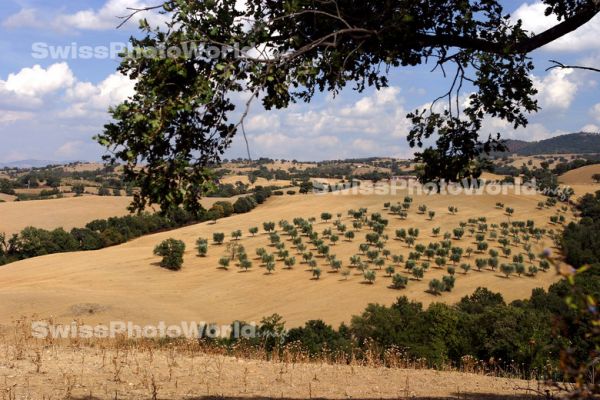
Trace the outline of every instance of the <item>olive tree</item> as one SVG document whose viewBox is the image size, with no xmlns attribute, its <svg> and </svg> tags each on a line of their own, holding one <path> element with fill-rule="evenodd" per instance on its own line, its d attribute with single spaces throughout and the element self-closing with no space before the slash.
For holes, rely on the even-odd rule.
<svg viewBox="0 0 600 400">
<path fill-rule="evenodd" d="M 236 230 L 231 233 L 231 236 L 233 240 L 240 240 L 240 239 L 242 236 L 242 231 L 240 230 Z"/>
<path fill-rule="evenodd" d="M 320 217 L 322 221 L 327 222 L 332 219 L 332 214 L 327 212 L 323 212 Z"/>
<path fill-rule="evenodd" d="M 318 280 L 319 280 L 322 274 L 322 270 L 319 268 L 314 268 L 312 271 L 312 273 L 313 279 Z"/>
<path fill-rule="evenodd" d="M 463 263 L 465 264 L 461 264 L 460 268 L 462 269 L 465 275 L 470 271 L 471 267 L 469 264 Z"/>
<path fill-rule="evenodd" d="M 229 267 L 230 263 L 230 259 L 227 257 L 223 257 L 219 259 L 219 264 L 221 268 L 227 270 Z"/>
<path fill-rule="evenodd" d="M 392 278 L 392 288 L 397 289 L 402 289 L 406 288 L 409 279 L 404 276 L 399 274 L 395 274 Z"/>
<path fill-rule="evenodd" d="M 432 279 L 429 283 L 429 292 L 435 295 L 437 295 L 441 294 L 441 292 L 445 291 L 445 286 L 440 280 L 436 279 Z"/>
<path fill-rule="evenodd" d="M 208 248 L 208 242 L 206 239 L 202 238 L 198 238 L 196 242 L 196 247 L 198 254 L 198 256 L 203 257 L 207 256 Z"/>
<path fill-rule="evenodd" d="M 375 271 L 371 270 L 365 270 L 363 274 L 364 279 L 366 283 L 372 284 L 374 283 L 376 279 L 376 275 Z"/>
<path fill-rule="evenodd" d="M 500 267 L 501 272 L 507 277 L 505 278 L 509 278 L 511 274 L 515 273 L 515 269 L 514 265 L 510 264 L 502 264 Z"/>
<path fill-rule="evenodd" d="M 225 239 L 225 234 L 220 232 L 217 232 L 213 233 L 213 240 L 215 244 L 219 245 L 223 244 L 223 243 Z"/>
</svg>

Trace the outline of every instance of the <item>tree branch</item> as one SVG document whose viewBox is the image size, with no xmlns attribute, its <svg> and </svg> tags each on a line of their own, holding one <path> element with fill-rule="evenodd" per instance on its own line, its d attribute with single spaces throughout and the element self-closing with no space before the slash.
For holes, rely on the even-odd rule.
<svg viewBox="0 0 600 400">
<path fill-rule="evenodd" d="M 584 66 L 570 65 L 566 65 L 558 61 L 554 60 L 550 60 L 550 62 L 554 64 L 554 65 L 547 68 L 546 71 L 547 71 L 558 68 L 563 69 L 575 69 L 586 70 L 596 72 L 600 72 L 600 68 L 596 68 Z"/>
<path fill-rule="evenodd" d="M 480 38 L 438 34 L 433 35 L 421 34 L 417 34 L 417 40 L 425 47 L 445 46 L 476 50 L 499 55 L 515 54 L 525 54 L 542 47 L 577 29 L 587 23 L 600 12 L 600 5 L 596 4 L 590 4 L 590 6 L 582 8 L 578 13 L 571 17 L 541 33 L 530 37 L 521 41 L 510 47 L 505 43 L 491 42 Z"/>
</svg>

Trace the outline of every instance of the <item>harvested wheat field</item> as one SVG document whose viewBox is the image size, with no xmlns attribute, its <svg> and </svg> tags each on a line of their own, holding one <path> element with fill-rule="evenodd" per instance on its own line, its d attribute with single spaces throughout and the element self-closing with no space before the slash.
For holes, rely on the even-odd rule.
<svg viewBox="0 0 600 400">
<path fill-rule="evenodd" d="M 46 229 L 54 229 L 60 227 L 70 230 L 75 227 L 82 227 L 89 222 L 95 219 L 126 215 L 128 213 L 127 208 L 132 198 L 120 197 L 110 197 L 84 196 L 79 197 L 45 200 L 0 203 L 0 231 L 9 234 L 16 233 L 29 226 Z"/>
<path fill-rule="evenodd" d="M 550 216 L 558 212 L 556 208 L 537 210 L 536 205 L 545 198 L 537 195 L 449 195 L 416 196 L 406 221 L 383 210 L 384 202 L 401 202 L 406 192 L 393 195 L 325 194 L 273 198 L 250 213 L 219 220 L 217 224 L 205 223 L 144 237 L 122 245 L 97 251 L 51 255 L 22 261 L 0 268 L 0 323 L 10 324 L 12 318 L 35 313 L 42 317 L 52 316 L 64 322 L 79 317 L 90 323 L 123 320 L 141 323 L 204 321 L 226 324 L 236 320 L 259 321 L 262 317 L 277 313 L 283 316 L 289 326 L 298 326 L 311 319 L 322 319 L 334 326 L 362 312 L 368 303 L 392 304 L 398 296 L 404 295 L 427 304 L 438 301 L 453 303 L 481 286 L 503 293 L 506 300 L 528 298 L 533 288 L 550 286 L 558 278 L 551 271 L 541 272 L 534 277 L 514 275 L 507 279 L 496 270 L 485 269 L 480 272 L 475 270 L 474 263 L 477 254 L 463 257 L 462 263 L 469 263 L 473 268 L 466 275 L 457 267 L 455 290 L 435 296 L 426 292 L 430 280 L 446 274 L 446 270 L 432 266 L 421 281 L 411 280 L 405 290 L 390 289 L 391 279 L 385 276 L 384 270 L 376 270 L 377 278 L 374 284 L 366 284 L 361 273 L 353 268 L 347 279 L 331 271 L 325 258 L 315 257 L 323 273 L 319 280 L 313 280 L 311 271 L 297 254 L 287 236 L 280 232 L 289 252 L 298 259 L 296 265 L 289 270 L 278 260 L 274 274 L 268 274 L 255 257 L 255 248 L 262 247 L 275 252 L 262 228 L 262 222 L 317 217 L 314 228 L 319 232 L 334 225 L 318 221 L 322 211 L 342 215 L 342 222 L 352 228 L 352 221 L 347 215 L 347 210 L 367 207 L 370 213 L 379 212 L 389 219 L 387 248 L 394 254 L 408 255 L 413 249 L 393 237 L 396 229 L 413 227 L 421 230 L 416 243 L 440 242 L 442 237 L 432 237 L 432 227 L 442 227 L 441 233 L 448 232 L 470 218 L 486 217 L 488 223 L 498 223 L 509 220 L 503 210 L 496 208 L 496 203 L 501 202 L 515 210 L 511 220 L 534 220 L 538 227 L 559 230 L 558 226 L 548 225 Z M 212 241 L 213 232 L 223 232 L 230 242 L 230 232 L 241 229 L 244 235 L 241 241 L 254 265 L 246 273 L 233 266 L 228 270 L 219 269 L 218 260 L 226 254 L 226 245 L 214 245 Z M 160 242 L 170 237 L 183 240 L 187 247 L 183 269 L 177 273 L 158 267 L 159 258 L 153 256 L 153 249 Z M 369 231 L 363 226 L 352 241 L 341 240 L 330 249 L 346 267 Z M 208 238 L 210 243 L 207 257 L 197 257 L 194 247 L 198 237 Z M 552 245 L 552 240 L 547 235 L 540 241 L 531 240 L 532 252 L 538 253 Z M 474 238 L 467 232 L 461 240 L 453 240 L 453 246 L 473 247 Z M 427 215 L 419 215 L 416 209 L 421 203 L 437 213 L 431 222 Z M 260 227 L 260 233 L 253 238 L 247 232 L 252 226 Z M 447 211 L 450 204 L 459 208 L 455 216 Z M 490 248 L 497 248 L 501 245 L 490 239 Z M 500 263 L 511 262 L 507 257 L 500 255 Z M 523 251 L 514 246 L 513 255 Z M 397 270 L 405 275 L 404 267 Z"/>
<path fill-rule="evenodd" d="M 17 196 L 5 194 L 4 193 L 0 193 L 0 200 L 7 202 L 15 201 L 16 197 Z"/>
<path fill-rule="evenodd" d="M 495 400 L 504 399 L 521 400 L 538 398 L 536 394 L 547 388 L 537 382 L 494 377 L 470 373 L 418 369 L 400 366 L 389 368 L 372 366 L 298 362 L 290 358 L 268 362 L 244 358 L 229 357 L 207 353 L 193 342 L 184 346 L 159 349 L 140 345 L 124 347 L 95 342 L 93 348 L 76 343 L 68 347 L 42 342 L 0 346 L 3 356 L 0 360 L 0 397 L 8 399 L 201 399 L 307 399 L 311 398 L 344 399 L 449 399 Z"/>
<path fill-rule="evenodd" d="M 567 172 L 559 177 L 559 182 L 564 184 L 571 185 L 587 185 L 594 186 L 600 189 L 600 184 L 597 184 L 592 177 L 596 174 L 600 174 L 600 163 L 595 165 L 590 165 L 572 170 Z"/>
</svg>

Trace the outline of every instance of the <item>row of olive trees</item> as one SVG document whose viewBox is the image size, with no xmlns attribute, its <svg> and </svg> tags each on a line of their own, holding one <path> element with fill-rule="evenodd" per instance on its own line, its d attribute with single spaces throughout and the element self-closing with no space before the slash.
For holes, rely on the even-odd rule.
<svg viewBox="0 0 600 400">
<path fill-rule="evenodd" d="M 549 267 L 543 259 L 538 266 L 532 264 L 536 257 L 531 251 L 530 239 L 534 237 L 539 240 L 546 230 L 536 229 L 532 221 L 523 222 L 517 221 L 488 225 L 485 217 L 473 218 L 461 223 L 450 233 L 445 233 L 442 243 L 415 244 L 420 234 L 419 228 L 399 229 L 395 230 L 395 238 L 406 243 L 410 249 L 414 246 L 406 261 L 402 255 L 392 255 L 386 244 L 389 238 L 385 232 L 390 222 L 379 213 L 368 214 L 366 209 L 347 211 L 352 220 L 352 228 L 342 222 L 342 214 L 338 213 L 332 228 L 325 228 L 320 235 L 314 230 L 315 218 L 295 218 L 292 224 L 283 220 L 276 224 L 272 222 L 263 222 L 263 228 L 276 250 L 275 254 L 270 254 L 262 248 L 257 249 L 257 255 L 270 275 L 275 269 L 275 261 L 282 261 L 287 269 L 292 269 L 297 259 L 290 255 L 277 232 L 277 227 L 289 237 L 302 260 L 309 266 L 315 280 L 320 279 L 322 272 L 313 253 L 307 250 L 307 244 L 303 242 L 302 236 L 306 237 L 319 257 L 324 258 L 334 272 L 340 272 L 347 279 L 351 268 L 359 269 L 366 283 L 374 283 L 377 275 L 375 269 L 382 270 L 390 258 L 394 261 L 385 268 L 386 276 L 392 279 L 391 287 L 398 289 L 406 287 L 409 278 L 396 272 L 396 267 L 403 263 L 408 273 L 417 281 L 422 280 L 433 260 L 437 268 L 443 268 L 451 261 L 452 265 L 447 268 L 448 275 L 439 280 L 431 280 L 429 290 L 434 295 L 454 288 L 456 268 L 458 264 L 465 275 L 473 268 L 470 263 L 461 263 L 465 251 L 470 259 L 472 252 L 485 253 L 489 246 L 485 239 L 488 232 L 490 240 L 497 240 L 505 257 L 509 257 L 511 252 L 510 244 L 523 242 L 531 265 L 526 269 L 523 254 L 514 254 L 513 263 L 500 263 L 498 251 L 489 249 L 490 259 L 479 258 L 474 261 L 478 272 L 487 267 L 493 270 L 498 269 L 508 278 L 511 274 L 535 276 L 539 270 L 546 271 Z M 359 244 L 360 254 L 368 258 L 364 263 L 358 254 L 350 257 L 350 267 L 342 270 L 342 263 L 330 250 L 340 239 L 341 234 L 349 243 L 355 238 L 356 232 L 366 226 L 372 231 L 365 235 L 366 242 Z M 238 249 L 237 257 L 233 254 L 219 260 L 220 267 L 227 269 L 233 260 L 237 260 L 237 265 L 247 271 L 252 265 L 245 252 Z M 476 249 L 469 247 L 465 250 L 452 244 L 452 239 L 460 242 L 468 231 L 475 240 Z M 208 240 L 200 238 L 196 244 L 199 256 L 206 256 L 208 251 Z M 215 244 L 220 246 L 225 240 L 225 233 L 215 232 L 212 237 Z M 165 255 L 162 264 L 169 265 L 172 259 L 182 261 L 182 256 Z M 241 229 L 231 232 L 232 242 L 239 241 L 243 235 Z M 320 219 L 326 224 L 334 218 L 331 213 L 323 212 Z M 413 200 L 407 197 L 401 208 L 408 210 Z M 251 227 L 248 232 L 254 237 L 260 230 L 256 227 Z M 427 210 L 427 206 L 419 206 L 419 213 L 424 214 Z M 432 232 L 435 237 L 440 234 L 440 228 L 433 228 Z M 451 205 L 449 210 L 453 215 L 459 210 Z M 387 203 L 383 206 L 393 212 L 393 206 Z M 514 210 L 507 208 L 506 215 L 512 215 Z M 156 254 L 170 253 L 163 249 Z M 426 257 L 428 261 L 418 262 Z"/>
</svg>

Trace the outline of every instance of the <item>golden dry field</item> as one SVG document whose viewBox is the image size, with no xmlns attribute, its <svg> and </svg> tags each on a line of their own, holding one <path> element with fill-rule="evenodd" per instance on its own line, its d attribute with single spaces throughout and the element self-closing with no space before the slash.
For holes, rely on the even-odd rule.
<svg viewBox="0 0 600 400">
<path fill-rule="evenodd" d="M 0 203 L 0 231 L 9 234 L 16 233 L 29 226 L 46 229 L 51 229 L 62 227 L 69 230 L 75 227 L 82 227 L 89 222 L 95 219 L 124 215 L 128 214 L 127 207 L 131 203 L 131 198 L 123 197 L 113 197 L 84 196 L 68 198 L 30 201 Z"/>
<path fill-rule="evenodd" d="M 443 238 L 432 236 L 432 228 L 441 226 L 441 233 L 448 232 L 470 218 L 486 217 L 488 224 L 508 221 L 508 216 L 495 206 L 498 201 L 515 210 L 512 220 L 534 220 L 538 227 L 559 230 L 559 226 L 549 226 L 549 217 L 557 213 L 557 208 L 540 210 L 535 207 L 544 197 L 536 195 L 417 195 L 405 221 L 382 209 L 385 202 L 402 202 L 406 192 L 385 195 L 335 194 L 274 197 L 250 213 L 222 219 L 215 224 L 205 223 L 140 238 L 122 245 L 97 251 L 50 255 L 14 263 L 0 268 L 0 323 L 9 324 L 13 318 L 35 314 L 68 322 L 73 318 L 84 318 L 86 322 L 104 322 L 112 320 L 126 320 L 138 323 L 175 322 L 194 320 L 227 324 L 235 320 L 256 321 L 275 312 L 281 314 L 290 326 L 298 326 L 310 319 L 322 319 L 334 326 L 362 312 L 368 303 L 392 304 L 398 296 L 404 295 L 427 304 L 438 301 L 453 303 L 481 286 L 503 293 L 506 300 L 528 298 L 535 287 L 547 287 L 558 280 L 553 271 L 541 272 L 535 277 L 513 275 L 507 279 L 496 270 L 475 271 L 474 262 L 478 255 L 464 256 L 461 263 L 469 263 L 473 269 L 465 275 L 457 268 L 455 290 L 437 297 L 426 292 L 430 280 L 448 273 L 432 264 L 422 281 L 411 280 L 405 290 L 390 289 L 391 280 L 383 270 L 375 269 L 377 276 L 375 284 L 366 284 L 361 273 L 353 268 L 346 280 L 340 273 L 332 272 L 324 258 L 316 258 L 323 273 L 319 280 L 313 280 L 308 266 L 302 263 L 288 237 L 280 233 L 288 251 L 298 259 L 296 265 L 287 271 L 279 260 L 274 274 L 268 274 L 255 257 L 255 248 L 264 247 L 270 252 L 275 252 L 262 228 L 262 222 L 315 217 L 314 229 L 320 233 L 334 224 L 319 221 L 320 213 L 342 214 L 342 222 L 352 229 L 352 220 L 346 215 L 349 209 L 368 208 L 369 213 L 379 212 L 389 219 L 387 248 L 395 255 L 408 255 L 413 249 L 393 237 L 396 229 L 413 227 L 421 230 L 417 243 L 439 242 Z M 48 226 L 73 221 L 69 217 L 57 218 L 57 210 L 64 207 L 66 213 L 73 212 L 70 201 L 80 201 L 87 213 L 82 216 L 82 223 L 94 218 L 93 204 L 100 206 L 107 198 L 83 198 L 21 203 L 31 207 L 49 207 L 45 213 L 38 210 L 20 211 L 22 217 L 38 215 L 30 221 L 37 226 L 45 219 Z M 213 245 L 213 232 L 225 232 L 227 242 L 231 241 L 230 232 L 241 229 L 244 235 L 239 244 L 243 245 L 254 265 L 247 273 L 233 266 L 228 270 L 219 269 L 218 260 L 226 254 L 226 245 Z M 187 248 L 183 270 L 172 272 L 158 267 L 159 258 L 153 256 L 153 248 L 163 240 L 171 237 L 185 241 Z M 350 256 L 359 253 L 359 247 L 369 230 L 363 226 L 352 241 L 342 239 L 330 249 L 348 268 Z M 198 237 L 208 238 L 210 243 L 207 257 L 197 257 L 193 246 Z M 538 253 L 552 245 L 552 240 L 547 235 L 539 242 L 531 240 L 532 252 Z M 467 232 L 461 240 L 453 240 L 453 246 L 474 247 L 474 238 Z M 433 221 L 416 211 L 421 203 L 437 213 Z M 260 233 L 253 238 L 247 231 L 252 226 L 260 227 Z M 447 211 L 450 205 L 459 207 L 455 216 Z M 489 239 L 490 248 L 499 248 L 498 242 Z M 500 255 L 501 264 L 513 261 Z M 522 247 L 515 246 L 512 253 L 523 252 Z M 397 268 L 398 272 L 405 274 L 404 268 Z"/>
<path fill-rule="evenodd" d="M 4 338 L 0 337 L 0 396 L 5 399 L 172 399 L 314 399 L 429 399 L 526 400 L 538 398 L 535 394 L 553 389 L 538 382 L 490 376 L 471 370 L 429 370 L 388 357 L 385 368 L 379 363 L 353 362 L 349 365 L 303 359 L 301 355 L 286 354 L 268 362 L 261 360 L 265 355 L 248 353 L 238 350 L 234 356 L 221 354 L 213 349 L 203 347 L 194 341 L 161 348 L 145 342 L 128 345 L 96 339 L 92 344 L 81 340 L 62 343 L 19 338 L 16 344 L 13 339 L 13 333 Z"/>
<path fill-rule="evenodd" d="M 564 184 L 571 185 L 589 185 L 593 188 L 598 188 L 595 190 L 600 190 L 600 184 L 596 183 L 592 178 L 594 174 L 600 174 L 600 163 L 599 164 L 586 166 L 569 171 L 559 177 L 559 182 Z"/>
</svg>

